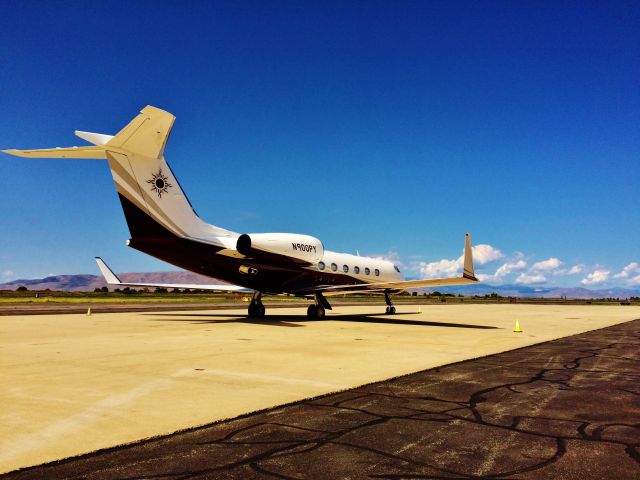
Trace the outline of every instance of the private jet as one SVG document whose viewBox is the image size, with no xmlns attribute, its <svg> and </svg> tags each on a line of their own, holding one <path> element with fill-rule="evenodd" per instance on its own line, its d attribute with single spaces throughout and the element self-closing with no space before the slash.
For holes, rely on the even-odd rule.
<svg viewBox="0 0 640 480">
<path fill-rule="evenodd" d="M 465 239 L 462 276 L 453 278 L 405 280 L 398 267 L 388 260 L 326 250 L 321 240 L 310 235 L 291 233 L 238 233 L 204 222 L 195 212 L 164 156 L 165 147 L 175 119 L 172 114 L 152 106 L 147 106 L 115 136 L 79 131 L 74 134 L 93 145 L 32 150 L 3 150 L 7 154 L 35 158 L 106 159 L 109 165 L 130 233 L 128 246 L 183 269 L 226 282 L 222 284 L 200 285 L 133 283 L 121 282 L 101 258 L 95 258 L 107 283 L 115 286 L 193 288 L 221 291 L 252 292 L 247 315 L 258 319 L 266 314 L 262 294 L 288 294 L 313 300 L 307 310 L 307 317 L 321 320 L 332 307 L 326 297 L 351 293 L 371 293 L 384 295 L 387 315 L 397 313 L 390 296 L 413 288 L 471 284 L 478 282 L 474 272 L 470 237 L 467 232 Z"/>
</svg>

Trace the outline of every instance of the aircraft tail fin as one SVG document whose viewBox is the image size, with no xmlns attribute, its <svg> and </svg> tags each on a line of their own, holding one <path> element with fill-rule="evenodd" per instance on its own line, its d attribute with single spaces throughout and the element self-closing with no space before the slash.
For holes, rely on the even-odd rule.
<svg viewBox="0 0 640 480">
<path fill-rule="evenodd" d="M 176 236 L 182 238 L 192 238 L 209 243 L 227 245 L 221 237 L 237 237 L 237 234 L 204 222 L 197 216 L 164 156 L 164 150 L 176 117 L 170 113 L 152 106 L 147 106 L 115 136 L 76 130 L 75 135 L 95 145 L 89 146 L 35 150 L 4 150 L 5 153 L 24 157 L 47 158 L 78 158 L 107 159 L 123 208 L 132 238 L 139 237 L 159 237 Z"/>
<path fill-rule="evenodd" d="M 170 113 L 152 106 L 146 106 L 135 118 L 116 135 L 106 143 L 106 149 L 120 149 L 132 154 L 152 159 L 159 159 L 162 155 L 176 117 Z"/>
</svg>

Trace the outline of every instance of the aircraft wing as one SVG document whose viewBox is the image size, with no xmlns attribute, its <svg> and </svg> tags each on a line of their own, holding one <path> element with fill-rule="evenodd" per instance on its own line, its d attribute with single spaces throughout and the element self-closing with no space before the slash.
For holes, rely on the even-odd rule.
<svg viewBox="0 0 640 480">
<path fill-rule="evenodd" d="M 322 292 L 326 296 L 343 294 L 348 293 L 383 293 L 388 290 L 395 291 L 400 291 L 412 288 L 432 287 L 439 286 L 473 284 L 479 282 L 475 277 L 468 278 L 462 277 L 418 280 L 389 282 L 369 283 L 346 285 L 321 287 L 315 290 Z"/>
<path fill-rule="evenodd" d="M 475 277 L 470 237 L 468 233 L 465 236 L 465 243 L 463 269 L 463 273 L 461 277 L 399 281 L 367 283 L 346 285 L 332 285 L 322 286 L 316 290 L 325 295 L 334 295 L 359 292 L 383 293 L 385 291 L 401 291 L 410 288 L 434 287 L 436 286 L 475 284 L 480 281 Z"/>
<path fill-rule="evenodd" d="M 120 280 L 100 257 L 96 257 L 96 261 L 100 269 L 103 276 L 109 285 L 135 287 L 151 287 L 168 288 L 197 289 L 217 291 L 244 292 L 253 292 L 253 290 L 235 285 L 225 284 L 172 284 L 150 283 L 131 283 L 121 282 Z"/>
</svg>

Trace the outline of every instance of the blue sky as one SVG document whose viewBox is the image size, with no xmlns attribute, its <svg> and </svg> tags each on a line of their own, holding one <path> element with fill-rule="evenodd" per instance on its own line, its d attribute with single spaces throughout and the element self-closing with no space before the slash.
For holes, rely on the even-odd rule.
<svg viewBox="0 0 640 480">
<path fill-rule="evenodd" d="M 0 148 L 39 148 L 82 144 L 74 129 L 114 134 L 148 103 L 171 112 L 178 117 L 165 154 L 199 214 L 207 221 L 240 232 L 287 231 L 317 235 L 330 250 L 395 257 L 410 277 L 436 276 L 456 269 L 466 230 L 478 247 L 478 268 L 487 282 L 599 287 L 640 285 L 640 203 L 637 195 L 640 166 L 640 5 L 636 2 L 155 2 L 34 2 L 0 1 L 0 63 Z M 167 270 L 167 265 L 124 246 L 128 233 L 107 165 L 103 161 L 26 159 L 0 155 L 0 281 L 67 273 L 98 273 L 92 257 L 100 254 L 118 271 Z"/>
</svg>

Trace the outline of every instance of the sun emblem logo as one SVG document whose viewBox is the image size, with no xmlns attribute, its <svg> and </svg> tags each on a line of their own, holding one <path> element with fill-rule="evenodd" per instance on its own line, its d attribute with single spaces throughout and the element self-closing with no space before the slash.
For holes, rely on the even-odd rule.
<svg viewBox="0 0 640 480">
<path fill-rule="evenodd" d="M 152 173 L 152 178 L 146 181 L 151 185 L 151 190 L 156 192 L 159 198 L 161 198 L 163 193 L 167 193 L 169 188 L 173 186 L 168 181 L 168 176 L 163 175 L 161 167 L 157 173 Z"/>
</svg>

